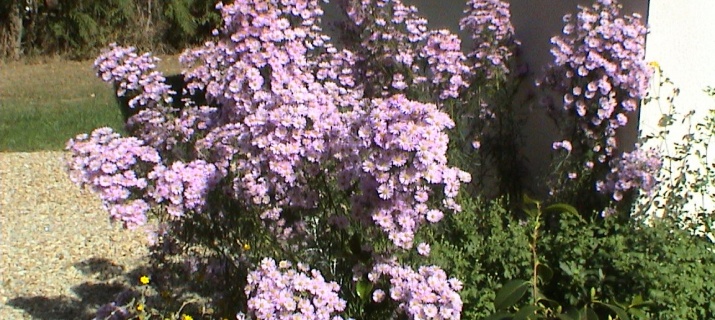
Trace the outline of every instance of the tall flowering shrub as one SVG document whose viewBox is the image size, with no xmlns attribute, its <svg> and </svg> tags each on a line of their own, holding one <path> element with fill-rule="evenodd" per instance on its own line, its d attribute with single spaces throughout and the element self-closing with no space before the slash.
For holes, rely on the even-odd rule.
<svg viewBox="0 0 715 320">
<path fill-rule="evenodd" d="M 338 50 L 320 28 L 321 10 L 318 1 L 240 0 L 218 5 L 223 20 L 214 40 L 181 56 L 188 91 L 205 92 L 209 107 L 187 99 L 181 102 L 181 111 L 172 108 L 169 88 L 150 55 L 137 55 L 133 49 L 113 45 L 96 60 L 97 75 L 131 97 L 130 106 L 142 109 L 127 122 L 134 137 L 124 138 L 100 130 L 93 133 L 94 140 L 81 135 L 69 143 L 71 174 L 91 183 L 98 192 L 109 193 L 116 184 L 125 184 L 122 195 L 105 200 L 118 216 L 136 226 L 150 222 L 152 213 L 162 225 L 153 228 L 160 249 L 173 251 L 193 246 L 204 246 L 226 262 L 218 270 L 236 282 L 225 289 L 234 292 L 223 297 L 242 297 L 230 311 L 262 319 L 280 315 L 311 319 L 366 318 L 385 313 L 405 314 L 410 318 L 459 319 L 461 307 L 457 284 L 445 287 L 436 283 L 429 296 L 393 296 L 393 303 L 379 305 L 352 295 L 373 269 L 393 278 L 412 277 L 402 264 L 379 265 L 375 262 L 409 256 L 422 229 L 461 209 L 456 200 L 461 185 L 472 180 L 469 174 L 447 163 L 448 131 L 455 124 L 440 107 L 444 99 L 455 98 L 466 85 L 467 68 L 457 38 L 445 31 L 428 32 L 425 20 L 414 16 L 415 10 L 398 2 L 378 2 L 376 8 L 361 4 L 359 13 L 350 15 L 357 26 L 360 19 L 377 19 L 386 13 L 375 9 L 390 6 L 396 14 L 392 23 L 405 27 L 394 36 L 415 44 L 380 53 L 385 57 L 400 59 L 389 72 L 376 76 L 365 51 Z M 117 163 L 108 146 L 129 144 L 138 149 L 122 155 L 142 159 L 143 163 L 118 166 L 122 175 L 139 179 L 137 183 L 112 180 L 114 172 L 101 170 L 104 163 Z M 426 282 L 438 282 L 447 276 L 436 265 L 419 271 Z M 382 51 L 382 45 L 367 41 L 368 50 Z M 374 282 L 388 290 L 394 284 L 375 278 Z M 423 312 L 407 306 L 417 302 L 426 304 Z M 418 248 L 420 254 L 429 255 L 424 242 Z M 434 97 L 423 98 L 418 93 L 438 92 Z M 300 271 L 291 270 L 289 261 L 298 264 Z M 388 37 L 395 30 L 387 28 L 381 37 Z M 374 86 L 384 80 L 390 87 Z"/>
<path fill-rule="evenodd" d="M 99 192 L 112 217 L 131 227 L 146 225 L 155 243 L 156 266 L 168 266 L 170 258 L 185 258 L 183 269 L 212 289 L 223 316 L 262 319 L 460 319 L 463 309 L 462 282 L 432 263 L 432 255 L 448 246 L 430 245 L 434 239 L 461 244 L 447 234 L 455 226 L 433 228 L 463 210 L 464 185 L 471 182 L 470 195 L 517 194 L 520 186 L 511 180 L 518 177 L 514 91 L 524 70 L 517 67 L 518 46 L 506 1 L 469 0 L 460 27 L 471 34 L 474 46 L 464 55 L 460 38 L 446 30 L 431 30 L 416 8 L 397 0 L 341 0 L 346 19 L 341 33 L 345 49 L 339 49 L 321 28 L 322 9 L 318 0 L 237 0 L 216 5 L 222 20 L 213 40 L 185 52 L 180 59 L 187 90 L 184 101 L 171 101 L 174 95 L 150 54 L 138 55 L 135 49 L 112 45 L 94 63 L 99 77 L 113 85 L 135 110 L 127 121 L 131 137 L 125 138 L 104 128 L 69 141 L 69 171 L 74 181 Z M 615 134 L 642 97 L 648 69 L 641 63 L 644 29 L 635 17 L 619 18 L 616 2 L 601 0 L 570 19 L 562 36 L 554 38 L 556 60 L 542 83 L 563 97 L 564 105 L 550 109 L 568 135 L 553 147 L 578 156 L 568 169 L 597 167 L 603 175 L 591 178 L 594 187 L 616 200 L 634 187 L 649 188 L 658 162 L 639 162 L 653 155 L 636 152 L 617 158 Z M 486 180 L 479 168 L 496 168 L 492 182 L 508 181 L 513 184 L 491 193 L 477 187 Z M 156 272 L 156 285 L 172 276 Z M 466 299 L 484 301 L 473 289 Z M 566 171 L 568 179 L 578 179 L 578 172 Z"/>
<path fill-rule="evenodd" d="M 551 52 L 554 57 L 554 63 L 548 67 L 546 75 L 538 84 L 556 95 L 555 101 L 547 105 L 548 111 L 557 122 L 566 140 L 554 143 L 554 149 L 563 150 L 569 155 L 566 162 L 575 161 L 561 167 L 559 180 L 586 181 L 578 177 L 578 172 L 595 172 L 594 176 L 585 178 L 591 186 L 586 188 L 591 191 L 596 180 L 604 178 L 599 176 L 608 170 L 608 163 L 618 156 L 617 132 L 619 128 L 625 126 L 638 109 L 639 100 L 645 97 L 652 71 L 645 61 L 645 37 L 647 30 L 638 14 L 621 16 L 620 5 L 616 0 L 599 0 L 590 7 L 580 5 L 578 14 L 564 16 L 563 34 L 550 39 L 553 45 Z"/>
<path fill-rule="evenodd" d="M 465 16 L 460 22 L 460 27 L 471 35 L 474 45 L 467 56 L 462 52 L 462 41 L 448 30 L 430 30 L 426 19 L 422 17 L 416 7 L 408 5 L 399 0 L 379 0 L 369 1 L 348 0 L 340 2 L 348 19 L 343 25 L 343 38 L 347 46 L 356 53 L 357 79 L 365 84 L 365 95 L 377 97 L 398 93 L 403 94 L 410 99 L 436 103 L 439 108 L 450 115 L 459 125 L 449 131 L 452 162 L 480 178 L 470 192 L 474 194 L 483 191 L 481 178 L 487 175 L 494 175 L 492 182 L 499 184 L 519 176 L 512 171 L 519 165 L 513 162 L 513 157 L 502 157 L 517 145 L 515 137 L 516 126 L 511 123 L 513 116 L 510 105 L 514 86 L 508 85 L 516 77 L 514 55 L 519 42 L 514 39 L 508 3 L 501 1 L 469 1 L 465 10 Z"/>
<path fill-rule="evenodd" d="M 521 43 L 514 38 L 514 28 L 511 22 L 509 3 L 498 0 L 468 0 L 465 15 L 460 21 L 460 28 L 469 32 L 473 42 L 473 47 L 468 56 L 473 62 L 470 66 L 473 73 L 491 80 L 511 73 L 510 59 L 513 59 L 515 48 Z"/>
<path fill-rule="evenodd" d="M 509 3 L 501 0 L 469 0 L 464 10 L 465 16 L 460 20 L 459 27 L 470 35 L 472 42 L 467 55 L 467 64 L 470 68 L 469 89 L 464 91 L 460 99 L 460 103 L 453 106 L 449 112 L 457 123 L 458 130 L 452 137 L 451 156 L 478 179 L 471 189 L 488 196 L 503 194 L 519 195 L 524 187 L 521 180 L 524 175 L 524 167 L 519 154 L 521 122 L 525 119 L 526 110 L 518 110 L 520 105 L 526 105 L 526 101 L 517 101 L 515 93 L 528 69 L 518 58 L 521 42 L 515 38 Z"/>
</svg>

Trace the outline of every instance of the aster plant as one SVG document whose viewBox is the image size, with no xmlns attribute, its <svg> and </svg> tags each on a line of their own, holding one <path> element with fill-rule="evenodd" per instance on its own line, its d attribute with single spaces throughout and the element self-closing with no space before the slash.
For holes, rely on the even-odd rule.
<svg viewBox="0 0 715 320">
<path fill-rule="evenodd" d="M 461 39 L 447 29 L 431 30 L 426 19 L 421 16 L 417 8 L 398 0 L 345 0 L 339 2 L 347 19 L 341 26 L 342 39 L 347 48 L 356 53 L 356 78 L 365 84 L 365 95 L 377 97 L 400 93 L 413 100 L 434 103 L 458 124 L 449 130 L 450 161 L 475 176 L 468 193 L 475 195 L 489 189 L 514 192 L 520 176 L 520 165 L 513 155 L 519 142 L 512 103 L 519 79 L 524 73 L 518 71 L 515 57 L 519 42 L 515 39 L 508 2 L 496 0 L 482 0 L 468 1 L 464 11 L 465 15 L 460 21 L 460 28 L 472 37 L 473 47 L 466 56 L 463 52 Z M 488 183 L 482 183 L 485 178 L 491 179 Z"/>
<path fill-rule="evenodd" d="M 450 113 L 457 123 L 451 142 L 451 157 L 474 176 L 477 183 L 471 185 L 470 194 L 478 193 L 490 196 L 507 195 L 519 197 L 524 187 L 522 180 L 525 172 L 523 160 L 519 155 L 519 149 L 521 142 L 520 129 L 527 113 L 517 108 L 522 105 L 526 105 L 528 101 L 516 99 L 518 89 L 524 77 L 528 72 L 528 67 L 518 59 L 521 44 L 514 34 L 509 3 L 501 0 L 469 0 L 464 11 L 464 17 L 459 21 L 460 28 L 471 36 L 472 44 L 467 55 L 467 64 L 470 68 L 468 82 L 470 87 L 462 92 L 459 103 L 451 104 Z M 490 194 L 484 190 L 494 190 Z"/>
<path fill-rule="evenodd" d="M 620 156 L 617 133 L 636 114 L 640 102 L 645 96 L 653 70 L 645 61 L 645 37 L 647 30 L 638 14 L 620 15 L 621 4 L 614 0 L 599 0 L 591 6 L 580 6 L 577 14 L 567 14 L 563 19 L 565 23 L 562 34 L 551 39 L 553 45 L 551 52 L 554 57 L 554 63 L 547 67 L 546 75 L 537 84 L 556 97 L 553 102 L 547 99 L 546 107 L 549 113 L 558 125 L 565 140 L 553 144 L 554 149 L 560 151 L 562 161 L 556 171 L 556 183 L 552 184 L 552 192 L 567 201 L 583 198 L 583 194 L 574 197 L 568 196 L 567 185 L 577 185 L 587 193 L 593 194 L 598 181 L 603 181 L 610 168 L 610 163 Z"/>
<path fill-rule="evenodd" d="M 156 59 L 149 54 L 137 55 L 134 49 L 113 45 L 94 62 L 99 77 L 118 88 L 118 94 L 130 96 L 130 106 L 141 110 L 127 121 L 132 137 L 125 139 L 105 128 L 69 141 L 70 173 L 78 183 L 88 184 L 101 195 L 112 216 L 132 228 L 151 222 L 156 248 L 166 256 L 202 247 L 224 261 L 214 272 L 222 273 L 224 312 L 260 319 L 295 317 L 326 319 L 392 317 L 454 319 L 461 317 L 460 282 L 454 278 L 445 286 L 447 275 L 437 266 L 410 266 L 402 259 L 418 251 L 419 256 L 428 255 L 427 243 L 414 247 L 426 227 L 461 209 L 456 200 L 461 185 L 472 180 L 469 174 L 448 164 L 446 153 L 449 141 L 446 130 L 455 126 L 449 115 L 440 109 L 439 101 L 455 97 L 464 85 L 460 75 L 467 73 L 457 38 L 444 31 L 428 32 L 424 22 L 397 1 L 388 4 L 406 15 L 407 38 L 421 43 L 416 51 L 395 47 L 394 56 L 423 61 L 421 65 L 404 61 L 382 77 L 391 83 L 389 88 L 371 86 L 372 67 L 363 68 L 365 52 L 338 50 L 320 28 L 321 10 L 318 1 L 279 1 L 243 0 L 218 5 L 224 23 L 215 33 L 216 40 L 185 52 L 180 59 L 185 67 L 186 90 L 206 92 L 206 106 L 186 98 L 180 111 L 171 107 L 171 90 L 155 67 Z M 432 292 L 423 294 L 421 283 L 398 285 L 414 275 L 433 285 Z M 439 92 L 434 98 L 422 98 L 414 88 L 424 84 L 423 92 Z M 391 293 L 387 299 L 368 298 L 381 296 L 372 286 Z"/>
</svg>

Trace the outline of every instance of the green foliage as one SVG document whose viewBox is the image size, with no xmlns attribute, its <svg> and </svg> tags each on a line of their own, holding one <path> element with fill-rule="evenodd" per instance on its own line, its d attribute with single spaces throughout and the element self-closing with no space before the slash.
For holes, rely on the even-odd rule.
<svg viewBox="0 0 715 320">
<path fill-rule="evenodd" d="M 29 13 L 36 23 L 33 29 L 26 30 L 25 39 L 33 41 L 22 44 L 27 52 L 35 52 L 45 54 L 66 54 L 72 58 L 87 58 L 95 54 L 99 49 L 111 42 L 131 41 L 136 39 L 131 35 L 139 34 L 139 22 L 136 18 L 138 13 L 132 0 L 109 0 L 97 1 L 70 0 L 64 1 L 54 10 L 47 10 L 43 7 L 38 7 L 38 11 Z"/>
<path fill-rule="evenodd" d="M 712 319 L 715 315 L 715 303 L 712 299 L 715 295 L 715 285 L 712 281 L 715 271 L 712 267 L 715 262 L 712 243 L 703 238 L 691 235 L 688 231 L 681 230 L 673 220 L 657 220 L 652 227 L 640 227 L 636 224 L 619 232 L 615 227 L 611 226 L 612 234 L 600 241 L 601 249 L 593 256 L 594 263 L 607 265 L 612 268 L 611 274 L 614 278 L 609 289 L 613 291 L 613 296 L 617 297 L 624 291 L 641 291 L 644 299 L 652 302 L 648 319 Z"/>
<path fill-rule="evenodd" d="M 204 0 L 171 0 L 167 1 L 163 1 L 163 17 L 167 26 L 167 30 L 164 34 L 164 42 L 176 49 L 184 48 L 190 45 L 200 43 L 209 36 L 214 27 L 220 24 L 220 14 L 214 9 L 215 2 Z"/>
<path fill-rule="evenodd" d="M 679 229 L 673 220 L 661 219 L 651 226 L 620 215 L 603 218 L 597 215 L 585 220 L 571 205 L 557 204 L 541 207 L 541 202 L 533 201 L 525 207 L 529 212 L 525 221 L 514 218 L 517 214 L 504 208 L 503 201 L 480 201 L 467 197 L 462 200 L 463 212 L 445 218 L 444 224 L 435 231 L 430 262 L 441 266 L 450 274 L 462 280 L 466 284 L 461 293 L 464 302 L 463 319 L 482 319 L 490 315 L 490 319 L 542 319 L 648 319 L 705 319 L 714 317 L 715 303 L 710 297 L 715 296 L 715 285 L 709 279 L 715 278 L 713 246 L 709 241 Z"/>
<path fill-rule="evenodd" d="M 461 293 L 464 304 L 463 319 L 480 319 L 490 314 L 495 310 L 494 301 L 496 291 L 502 284 L 514 279 L 529 278 L 530 262 L 530 254 L 528 250 L 527 226 L 511 216 L 498 200 L 488 202 L 465 197 L 461 203 L 463 208 L 461 213 L 446 216 L 435 233 L 430 256 L 431 263 L 441 266 L 447 273 L 463 281 L 465 285 Z"/>
<path fill-rule="evenodd" d="M 213 29 L 220 21 L 220 16 L 214 7 L 217 2 L 210 0 L 171 0 L 167 1 L 147 0 L 67 0 L 48 6 L 48 2 L 32 1 L 32 6 L 25 13 L 24 21 L 25 27 L 22 36 L 22 47 L 25 55 L 61 55 L 75 59 L 85 59 L 93 57 L 104 47 L 113 42 L 131 44 L 145 51 L 164 52 L 174 53 L 191 45 L 200 44 L 210 36 Z M 0 2 L 0 8 L 10 2 Z"/>
</svg>

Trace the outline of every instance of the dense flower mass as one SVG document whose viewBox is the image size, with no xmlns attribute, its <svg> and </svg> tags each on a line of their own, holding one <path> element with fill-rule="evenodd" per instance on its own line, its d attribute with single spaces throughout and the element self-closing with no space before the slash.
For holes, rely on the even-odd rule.
<svg viewBox="0 0 715 320">
<path fill-rule="evenodd" d="M 400 0 L 348 0 L 341 3 L 349 19 L 344 29 L 349 35 L 347 44 L 355 51 L 358 58 L 358 78 L 366 86 L 365 91 L 368 96 L 382 97 L 397 93 L 406 94 L 411 97 L 417 92 L 435 95 L 432 100 L 443 100 L 457 97 L 461 89 L 468 87 L 467 78 L 470 70 L 466 63 L 466 58 L 461 50 L 461 40 L 447 30 L 429 30 L 427 25 L 428 21 L 419 15 L 416 7 L 406 5 Z"/>
<path fill-rule="evenodd" d="M 606 180 L 597 183 L 597 190 L 600 192 L 610 194 L 614 200 L 618 201 L 622 200 L 624 193 L 630 190 L 640 190 L 649 193 L 654 190 L 658 182 L 656 177 L 662 165 L 661 155 L 656 151 L 652 149 L 645 150 L 638 148 L 630 153 L 625 153 L 618 158 L 611 161 L 611 172 L 606 176 Z"/>
<path fill-rule="evenodd" d="M 161 73 L 154 71 L 158 58 L 136 54 L 134 49 L 113 45 L 94 62 L 99 77 L 114 84 L 120 95 L 131 97 L 130 106 L 142 109 L 128 120 L 131 138 L 123 138 L 106 127 L 69 141 L 71 179 L 98 192 L 112 217 L 131 227 L 145 224 L 150 209 L 162 217 L 157 233 L 178 252 L 179 244 L 208 246 L 221 259 L 200 269 L 198 259 L 189 261 L 187 270 L 217 275 L 249 274 L 232 294 L 247 297 L 239 308 L 256 319 L 341 319 L 353 316 L 368 303 L 400 310 L 385 311 L 411 319 L 459 319 L 462 313 L 461 282 L 435 266 L 410 267 L 408 260 L 423 261 L 441 253 L 434 244 L 423 242 L 424 228 L 462 210 L 457 198 L 463 185 L 471 181 L 471 175 L 447 161 L 450 133 L 471 143 L 482 150 L 500 150 L 485 132 L 495 128 L 484 124 L 501 115 L 491 94 L 509 81 L 517 44 L 507 2 L 496 0 L 470 0 L 460 27 L 471 34 L 475 44 L 470 54 L 462 54 L 460 38 L 445 30 L 430 30 L 416 8 L 397 0 L 346 0 L 341 3 L 347 17 L 345 49 L 338 50 L 320 28 L 322 10 L 318 0 L 237 0 L 218 5 L 223 20 L 214 40 L 181 55 L 188 90 L 206 92 L 206 106 L 186 98 L 179 111 L 170 107 L 172 92 Z M 616 130 L 625 125 L 645 92 L 650 72 L 643 60 L 644 28 L 637 15 L 620 18 L 616 1 L 600 0 L 592 7 L 582 7 L 577 16 L 566 16 L 564 34 L 553 38 L 555 62 L 542 82 L 563 97 L 563 106 L 552 110 L 581 132 L 554 143 L 552 147 L 572 155 L 596 154 L 582 164 L 591 169 L 596 161 L 612 170 L 597 189 L 620 201 L 625 192 L 637 188 L 647 191 L 653 189 L 660 162 L 653 152 L 637 150 L 616 159 Z M 339 297 L 338 293 L 352 293 L 360 271 L 376 287 L 354 304 Z M 473 124 L 469 118 L 484 120 L 478 128 L 457 128 L 449 113 L 462 116 L 459 122 Z M 315 269 L 283 260 L 308 261 Z M 574 180 L 581 172 L 568 172 Z"/>
<path fill-rule="evenodd" d="M 591 7 L 580 7 L 579 14 L 565 16 L 563 34 L 552 38 L 553 47 L 551 51 L 555 59 L 541 85 L 554 90 L 562 99 L 562 107 L 554 107 L 551 111 L 555 116 L 570 119 L 568 123 L 577 127 L 580 132 L 573 142 L 582 148 L 581 152 L 593 151 L 597 156 L 595 160 L 604 163 L 613 155 L 617 147 L 616 130 L 628 123 L 628 115 L 636 110 L 640 99 L 645 96 L 652 71 L 645 61 L 645 37 L 647 30 L 640 20 L 640 15 L 636 14 L 621 17 L 619 11 L 620 6 L 617 1 L 607 0 L 600 0 Z"/>
<path fill-rule="evenodd" d="M 160 164 L 156 166 L 148 175 L 148 179 L 154 180 L 154 186 L 149 190 L 148 195 L 151 196 L 156 203 L 166 203 L 168 214 L 179 217 L 183 216 L 186 211 L 192 211 L 201 212 L 206 204 L 206 199 L 208 192 L 218 181 L 221 177 L 217 171 L 215 166 L 202 160 L 196 160 L 189 163 L 175 162 L 168 168 Z"/>
<path fill-rule="evenodd" d="M 316 206 L 316 194 L 307 184 L 318 170 L 320 163 L 340 154 L 332 151 L 342 148 L 331 142 L 344 135 L 346 114 L 341 113 L 339 108 L 350 108 L 360 93 L 344 88 L 354 83 L 343 64 L 351 64 L 351 55 L 346 51 L 338 51 L 330 45 L 318 26 L 321 13 L 317 0 L 298 4 L 258 1 L 236 1 L 231 4 L 219 5 L 225 22 L 219 34 L 225 35 L 216 42 L 207 43 L 204 47 L 188 51 L 180 59 L 191 68 L 185 74 L 191 82 L 188 87 L 206 89 L 208 98 L 221 106 L 221 114 L 217 125 L 206 129 L 206 135 L 195 144 L 197 151 L 204 154 L 223 172 L 230 172 L 233 179 L 233 197 L 247 205 L 264 207 L 264 219 L 278 220 L 284 207 L 311 208 Z M 328 53 L 335 55 L 328 60 Z"/>
<path fill-rule="evenodd" d="M 399 308 L 408 315 L 410 319 L 460 319 L 462 308 L 462 301 L 458 293 L 462 288 L 462 283 L 454 278 L 448 279 L 444 271 L 437 266 L 421 266 L 416 273 L 411 267 L 398 266 L 393 263 L 380 263 L 375 265 L 374 270 L 367 275 L 371 281 L 378 282 L 384 276 L 388 278 L 390 283 L 389 295 L 391 299 L 399 303 Z M 373 301 L 379 302 L 384 299 L 384 291 L 377 289 L 373 295 Z"/>
<path fill-rule="evenodd" d="M 337 315 L 345 309 L 346 301 L 340 298 L 337 293 L 341 287 L 336 283 L 326 281 L 319 271 L 314 269 L 309 269 L 305 266 L 299 265 L 297 270 L 293 269 L 291 263 L 286 261 L 276 262 L 269 258 L 265 258 L 257 269 L 249 273 L 247 277 L 248 281 L 245 292 L 248 297 L 248 305 L 249 315 L 261 319 L 305 319 L 328 320 L 340 320 L 344 318 Z"/>
<path fill-rule="evenodd" d="M 465 11 L 465 17 L 460 20 L 461 29 L 470 32 L 473 42 L 473 49 L 468 55 L 474 62 L 471 71 L 478 74 L 482 74 L 489 79 L 493 78 L 498 74 L 508 74 L 510 70 L 508 63 L 514 52 L 514 47 L 519 45 L 518 41 L 514 39 L 514 29 L 511 23 L 511 17 L 509 3 L 499 0 L 469 0 Z"/>
<path fill-rule="evenodd" d="M 160 72 L 154 70 L 160 58 L 152 56 L 149 52 L 138 56 L 134 47 L 121 47 L 114 43 L 107 48 L 102 53 L 94 62 L 94 67 L 98 76 L 104 81 L 114 84 L 118 96 L 126 96 L 130 97 L 129 104 L 130 108 L 136 108 L 155 105 L 159 102 L 171 102 L 171 88 L 163 82 L 166 80 Z"/>
<path fill-rule="evenodd" d="M 446 153 L 449 140 L 444 130 L 455 125 L 448 115 L 437 110 L 435 105 L 410 101 L 400 94 L 389 99 L 374 99 L 372 109 L 363 125 L 358 129 L 358 135 L 362 140 L 362 147 L 365 151 L 362 164 L 362 181 L 363 195 L 356 199 L 357 203 L 353 207 L 354 212 L 358 218 L 369 212 L 375 224 L 386 232 L 397 247 L 412 248 L 415 230 L 426 220 L 437 223 L 437 218 L 428 219 L 428 214 L 439 218 L 444 214 L 440 211 L 428 208 L 427 203 L 430 197 L 429 184 L 444 184 L 444 205 L 453 211 L 461 210 L 454 200 L 461 183 L 470 181 L 471 177 L 465 172 L 447 165 Z M 371 207 L 366 204 L 376 204 Z"/>
<path fill-rule="evenodd" d="M 70 152 L 70 158 L 68 162 L 68 168 L 71 180 L 78 185 L 87 185 L 100 196 L 101 200 L 113 219 L 120 220 L 128 227 L 132 228 L 146 223 L 146 214 L 150 208 L 149 203 L 141 197 L 145 194 L 148 184 L 147 173 L 150 168 L 161 161 L 161 157 L 157 151 L 150 147 L 145 146 L 142 141 L 134 137 L 122 138 L 110 128 L 96 129 L 91 135 L 80 135 L 68 142 L 67 148 Z"/>
</svg>

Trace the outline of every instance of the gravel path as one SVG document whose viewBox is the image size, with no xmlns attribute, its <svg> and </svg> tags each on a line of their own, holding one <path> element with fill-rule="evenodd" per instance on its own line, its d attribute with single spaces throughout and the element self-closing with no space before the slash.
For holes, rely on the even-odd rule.
<svg viewBox="0 0 715 320">
<path fill-rule="evenodd" d="M 129 231 L 110 223 L 97 198 L 88 191 L 84 191 L 72 184 L 64 170 L 63 152 L 40 152 L 36 153 L 0 153 L 0 282 L 0 319 L 90 319 L 97 307 L 110 301 L 131 282 L 135 282 L 144 271 L 140 266 L 146 261 L 146 237 L 142 231 Z"/>
</svg>

